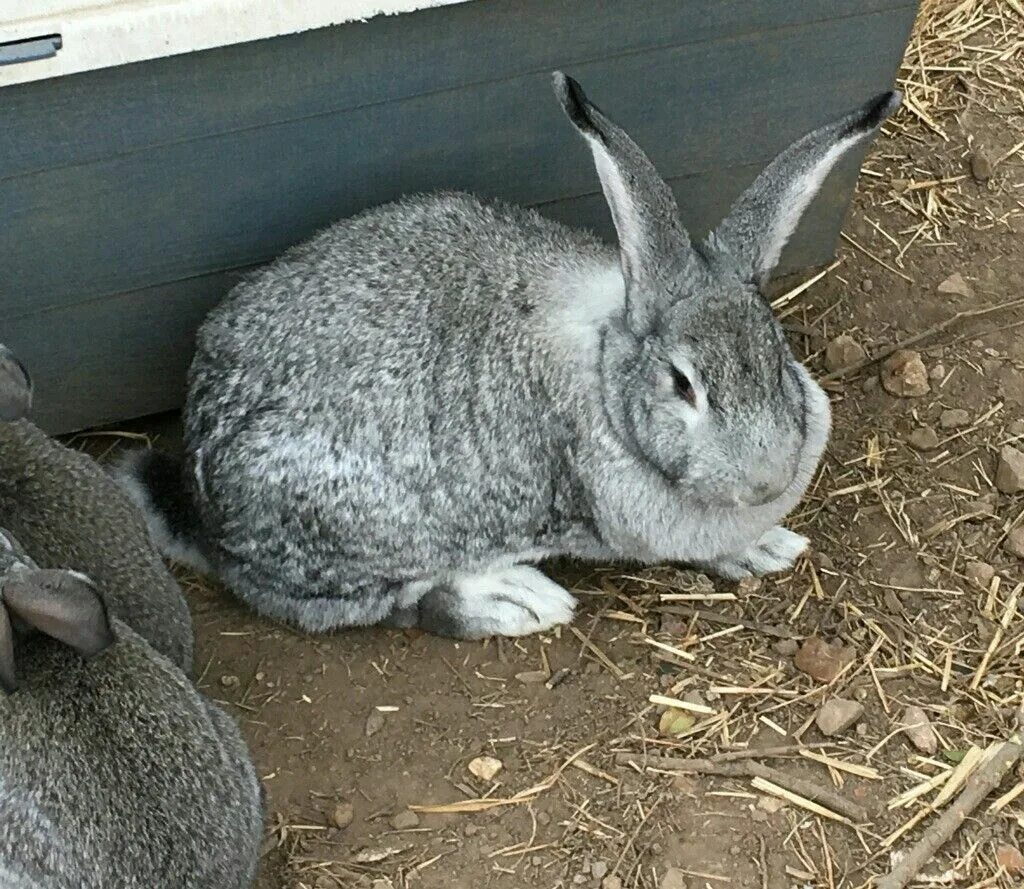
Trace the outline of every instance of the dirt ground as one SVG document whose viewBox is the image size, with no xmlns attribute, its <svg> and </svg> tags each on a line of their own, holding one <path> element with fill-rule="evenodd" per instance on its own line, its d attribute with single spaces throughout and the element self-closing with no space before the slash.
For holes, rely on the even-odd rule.
<svg viewBox="0 0 1024 889">
<path fill-rule="evenodd" d="M 269 791 L 268 835 L 260 889 L 341 887 L 675 889 L 852 889 L 887 871 L 937 821 L 962 774 L 990 744 L 1009 738 L 1024 695 L 1024 622 L 1018 608 L 1024 561 L 1006 549 L 1024 518 L 1024 495 L 997 491 L 997 465 L 1006 444 L 1024 445 L 1024 254 L 1024 9 L 1014 0 L 927 3 L 902 76 L 909 101 L 870 153 L 835 265 L 802 292 L 781 283 L 779 309 L 798 349 L 819 377 L 857 357 L 857 346 L 826 346 L 846 334 L 872 357 L 965 311 L 994 310 L 944 326 L 916 343 L 928 382 L 910 357 L 898 359 L 894 384 L 882 363 L 830 379 L 836 427 L 818 482 L 790 523 L 813 540 L 813 551 L 792 573 L 753 584 L 710 583 L 685 569 L 551 567 L 582 599 L 576 626 L 539 637 L 467 645 L 412 632 L 364 630 L 312 638 L 254 616 L 202 578 L 181 574 L 196 619 L 201 686 L 240 720 Z M 1024 886 L 1024 796 L 991 806 L 1001 794 L 1024 788 L 1018 766 L 922 871 L 915 886 Z M 820 708 L 864 713 L 855 724 L 826 736 L 815 722 Z M 720 757 L 702 766 L 733 774 L 683 773 L 662 757 Z M 910 704 L 921 727 L 918 750 L 899 726 Z M 408 809 L 485 799 L 448 814 Z M 928 388 L 916 398 L 891 395 L 886 384 Z M 673 711 L 649 702 L 652 693 L 684 701 Z M 478 757 L 500 761 L 500 772 L 486 777 Z M 166 446 L 175 430 L 149 422 Z M 820 639 L 831 646 L 829 657 L 813 656 Z"/>
</svg>

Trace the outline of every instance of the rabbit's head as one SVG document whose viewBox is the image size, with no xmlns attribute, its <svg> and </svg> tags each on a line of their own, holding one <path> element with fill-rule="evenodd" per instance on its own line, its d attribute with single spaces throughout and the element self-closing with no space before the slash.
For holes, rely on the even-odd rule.
<svg viewBox="0 0 1024 889">
<path fill-rule="evenodd" d="M 11 421 L 25 417 L 31 407 L 33 389 L 31 379 L 23 364 L 9 348 L 0 343 L 0 421 Z"/>
<path fill-rule="evenodd" d="M 67 570 L 46 570 L 37 568 L 13 538 L 5 532 L 0 532 L 0 674 L 0 688 L 9 695 L 18 688 L 16 664 L 16 635 L 38 632 L 68 646 L 86 658 L 96 656 L 114 643 L 115 638 L 105 603 L 90 580 L 80 573 Z"/>
<path fill-rule="evenodd" d="M 792 232 L 829 171 L 848 150 L 870 137 L 899 104 L 898 93 L 883 93 L 857 111 L 802 138 L 775 159 L 736 202 L 727 218 L 699 245 L 692 244 L 682 224 L 674 196 L 649 159 L 630 137 L 591 103 L 575 80 L 556 72 L 555 90 L 565 112 L 589 144 L 618 235 L 625 290 L 625 312 L 604 329 L 598 362 L 602 404 L 614 433 L 639 461 L 704 503 L 723 507 L 763 505 L 808 482 L 826 442 L 830 420 L 828 399 L 793 354 L 762 290 Z"/>
</svg>

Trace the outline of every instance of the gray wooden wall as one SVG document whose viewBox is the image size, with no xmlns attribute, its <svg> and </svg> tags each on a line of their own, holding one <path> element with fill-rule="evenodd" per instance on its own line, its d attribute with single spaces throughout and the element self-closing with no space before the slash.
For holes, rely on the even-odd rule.
<svg viewBox="0 0 1024 889">
<path fill-rule="evenodd" d="M 332 220 L 411 191 L 457 187 L 537 206 L 547 215 L 612 234 L 589 155 L 556 108 L 548 75 L 557 66 L 579 78 L 591 96 L 637 138 L 673 185 L 692 233 L 704 233 L 770 157 L 797 136 L 891 85 L 917 8 L 905 0 L 642 0 L 474 0 L 468 3 L 0 90 L 0 338 L 22 355 L 37 381 L 37 420 L 51 431 L 65 431 L 179 407 L 195 327 L 241 272 L 267 260 Z M 838 170 L 803 224 L 785 259 L 789 269 L 817 264 L 830 258 L 860 157 Z"/>
</svg>

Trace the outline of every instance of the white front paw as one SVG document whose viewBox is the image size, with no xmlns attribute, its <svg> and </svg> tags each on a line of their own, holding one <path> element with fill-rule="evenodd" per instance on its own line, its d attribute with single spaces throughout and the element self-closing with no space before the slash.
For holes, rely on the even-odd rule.
<svg viewBox="0 0 1024 889">
<path fill-rule="evenodd" d="M 808 538 L 777 525 L 765 532 L 759 540 L 740 553 L 724 556 L 710 563 L 708 567 L 717 574 L 725 578 L 737 580 L 752 576 L 762 576 L 787 570 L 792 568 L 799 556 L 805 552 L 809 543 Z"/>
<path fill-rule="evenodd" d="M 466 638 L 478 638 L 491 635 L 522 636 L 544 631 L 572 620 L 576 604 L 574 597 L 535 568 L 523 565 L 515 565 L 483 574 L 457 576 L 452 586 L 459 597 L 458 617 L 466 626 L 459 634 Z"/>
</svg>

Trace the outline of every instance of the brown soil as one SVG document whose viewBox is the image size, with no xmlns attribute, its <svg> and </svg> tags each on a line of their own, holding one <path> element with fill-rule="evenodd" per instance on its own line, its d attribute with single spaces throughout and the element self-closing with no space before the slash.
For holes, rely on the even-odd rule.
<svg viewBox="0 0 1024 889">
<path fill-rule="evenodd" d="M 269 791 L 268 840 L 260 888 L 307 887 L 679 887 L 724 889 L 863 886 L 916 840 L 931 818 L 885 848 L 882 841 L 935 795 L 890 811 L 886 802 L 957 762 L 967 749 L 1007 738 L 1022 699 L 1024 622 L 1014 611 L 979 683 L 973 681 L 1024 568 L 1002 545 L 1008 531 L 1024 517 L 1024 496 L 997 494 L 993 483 L 999 450 L 1007 442 L 1024 440 L 1024 326 L 1019 305 L 959 323 L 917 345 L 932 376 L 930 393 L 918 398 L 894 398 L 880 386 L 877 366 L 834 382 L 835 433 L 819 482 L 790 524 L 812 537 L 814 553 L 791 573 L 751 588 L 716 582 L 716 591 L 737 596 L 667 606 L 706 609 L 713 618 L 667 612 L 661 593 L 707 593 L 689 571 L 553 567 L 554 576 L 570 581 L 583 602 L 574 629 L 527 639 L 467 645 L 411 632 L 364 630 L 312 638 L 256 617 L 201 579 L 182 575 L 196 621 L 202 687 L 240 720 Z M 1018 79 L 975 63 L 987 57 L 970 46 L 1018 46 L 1007 58 L 1019 64 L 1024 21 L 1007 3 L 930 4 L 924 34 L 935 37 L 938 6 L 990 17 L 944 59 L 966 71 L 927 76 L 910 67 L 904 76 L 938 86 L 912 95 L 933 126 L 905 110 L 873 148 L 846 230 L 837 267 L 784 308 L 798 348 L 822 376 L 824 344 L 845 332 L 873 353 L 967 309 L 999 305 L 1024 296 L 1024 117 Z M 780 806 L 747 778 L 667 775 L 644 770 L 644 751 L 687 756 L 826 741 L 819 753 L 877 771 L 877 780 L 841 772 L 798 755 L 758 759 L 787 775 L 801 777 L 867 807 L 875 822 L 855 829 L 790 803 Z M 1024 847 L 1024 796 L 995 814 L 980 808 L 923 874 L 938 886 L 1020 886 L 1024 877 L 998 869 L 999 846 Z M 794 645 L 814 634 L 852 648 L 853 664 L 829 686 L 794 666 Z M 663 737 L 652 692 L 703 702 L 713 710 L 680 738 Z M 428 814 L 395 822 L 408 806 L 512 795 L 539 785 L 543 788 L 513 804 L 465 814 Z M 812 722 L 820 702 L 836 696 L 863 703 L 860 724 L 826 739 Z M 896 729 L 908 703 L 920 704 L 935 728 L 939 750 L 924 759 Z M 971 585 L 966 572 L 971 559 L 994 565 L 999 581 L 994 592 Z M 475 778 L 467 765 L 483 754 L 504 764 L 492 782 Z M 909 446 L 910 434 L 920 425 L 936 430 L 940 445 L 924 453 Z M 955 272 L 963 276 L 972 295 L 940 293 L 937 286 Z M 967 411 L 966 426 L 943 429 L 940 414 L 951 407 Z M 650 647 L 644 637 L 688 650 L 692 663 Z M 977 173 L 980 155 L 996 163 L 990 179 L 978 182 Z M 334 827 L 335 811 L 351 804 L 351 825 Z M 537 670 L 562 680 L 550 688 L 526 675 Z M 1016 771 L 1000 787 L 1004 793 L 1024 776 Z"/>
</svg>

